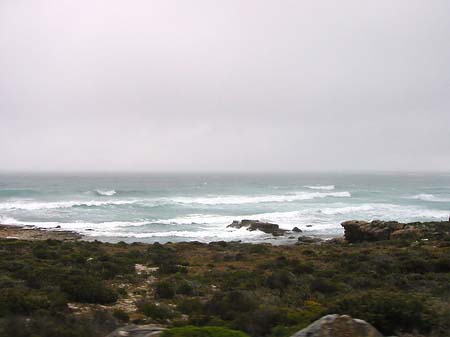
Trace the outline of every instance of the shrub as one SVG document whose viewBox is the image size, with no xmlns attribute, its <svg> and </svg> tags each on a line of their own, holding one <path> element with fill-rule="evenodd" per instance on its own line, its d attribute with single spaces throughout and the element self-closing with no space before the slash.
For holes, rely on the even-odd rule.
<svg viewBox="0 0 450 337">
<path fill-rule="evenodd" d="M 110 288 L 106 286 L 102 280 L 93 277 L 77 275 L 69 277 L 61 283 L 61 290 L 68 294 L 73 301 L 89 303 L 93 303 L 106 304 L 113 303 L 117 300 L 118 296 L 116 292 Z"/>
<path fill-rule="evenodd" d="M 282 271 L 275 271 L 267 278 L 266 283 L 267 286 L 272 289 L 276 289 L 283 290 L 289 286 L 292 282 L 291 274 L 284 270 L 280 270 Z"/>
<path fill-rule="evenodd" d="M 365 320 L 372 324 L 383 333 L 391 335 L 399 331 L 410 332 L 417 329 L 422 332 L 428 332 L 430 323 L 425 316 L 425 308 L 423 302 L 412 295 L 395 292 L 376 290 L 372 290 L 364 293 L 353 295 L 348 295 L 340 299 L 333 305 L 329 311 L 331 313 L 347 314 L 353 317 Z"/>
<path fill-rule="evenodd" d="M 311 283 L 310 288 L 311 286 L 311 291 L 316 291 L 325 294 L 330 294 L 335 292 L 338 290 L 338 286 L 336 284 L 329 280 L 322 278 L 315 278 Z"/>
<path fill-rule="evenodd" d="M 128 314 L 124 311 L 120 309 L 115 309 L 113 312 L 113 316 L 117 319 L 124 322 L 128 322 L 130 318 Z"/>
<path fill-rule="evenodd" d="M 157 298 L 170 299 L 174 297 L 175 295 L 175 290 L 173 284 L 170 283 L 166 281 L 161 281 L 155 284 L 155 297 Z"/>
<path fill-rule="evenodd" d="M 182 281 L 177 287 L 176 291 L 178 294 L 187 295 L 192 295 L 194 291 L 194 289 L 190 282 L 186 281 Z"/>
<path fill-rule="evenodd" d="M 0 295 L 0 317 L 10 314 L 19 314 L 23 315 L 30 314 L 34 311 L 41 308 L 50 308 L 50 303 L 47 297 L 42 295 L 36 295 L 33 293 L 29 293 L 26 289 L 14 288 L 6 288 L 1 290 Z"/>
<path fill-rule="evenodd" d="M 182 313 L 186 314 L 199 313 L 203 311 L 203 307 L 204 307 L 203 303 L 199 300 L 195 298 L 193 299 L 186 299 L 181 302 L 178 306 L 178 308 Z"/>
<path fill-rule="evenodd" d="M 174 315 L 170 308 L 163 304 L 157 305 L 153 303 L 146 302 L 138 305 L 139 309 L 143 314 L 152 318 L 152 319 L 159 320 L 163 320 L 168 319 L 173 317 Z"/>
<path fill-rule="evenodd" d="M 257 303 L 255 299 L 246 292 L 238 291 L 233 291 L 225 293 L 219 293 L 215 294 L 211 300 L 206 304 L 206 310 L 211 313 L 217 315 L 222 319 L 227 320 L 232 320 L 237 317 L 241 316 L 241 315 L 254 310 L 257 308 Z"/>
<path fill-rule="evenodd" d="M 162 337 L 247 337 L 249 336 L 240 331 L 232 330 L 220 327 L 201 327 L 187 326 L 185 327 L 173 328 L 165 331 L 162 335 Z"/>
</svg>

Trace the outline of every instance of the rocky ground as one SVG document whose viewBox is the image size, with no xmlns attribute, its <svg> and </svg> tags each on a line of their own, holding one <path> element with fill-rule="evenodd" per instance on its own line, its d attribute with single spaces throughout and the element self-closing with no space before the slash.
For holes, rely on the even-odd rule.
<svg viewBox="0 0 450 337">
<path fill-rule="evenodd" d="M 50 230 L 39 229 L 34 227 L 23 226 L 1 225 L 0 223 L 0 238 L 5 239 L 35 240 L 49 240 L 49 239 L 65 241 L 75 241 L 80 239 L 83 237 L 79 234 L 74 232 L 58 230 L 57 228 Z"/>
</svg>

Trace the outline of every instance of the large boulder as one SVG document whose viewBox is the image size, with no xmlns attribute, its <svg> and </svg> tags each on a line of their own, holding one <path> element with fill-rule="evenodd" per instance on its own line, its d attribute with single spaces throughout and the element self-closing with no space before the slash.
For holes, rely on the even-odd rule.
<svg viewBox="0 0 450 337">
<path fill-rule="evenodd" d="M 344 222 L 341 224 L 344 228 L 344 235 L 346 240 L 351 243 L 367 241 L 377 241 L 393 239 L 398 239 L 411 240 L 427 238 L 428 239 L 450 237 L 450 222 L 446 221 L 430 222 L 401 223 L 394 221 L 385 221 L 375 220 L 371 222 L 353 220 Z"/>
<path fill-rule="evenodd" d="M 346 315 L 333 314 L 325 316 L 314 322 L 304 329 L 291 336 L 292 337 L 383 337 L 373 326 L 363 320 L 355 319 Z"/>
<path fill-rule="evenodd" d="M 377 220 L 371 222 L 361 221 L 357 221 L 353 220 L 351 221 L 346 221 L 341 224 L 344 228 L 344 233 L 345 237 L 348 242 L 377 241 L 384 240 L 388 240 L 391 234 L 394 230 L 403 229 L 404 225 L 394 221 L 390 222 L 379 221 Z"/>
<path fill-rule="evenodd" d="M 165 328 L 155 325 L 152 324 L 148 325 L 129 325 L 119 328 L 106 336 L 107 337 L 153 337 L 160 336 L 165 329 Z"/>
<path fill-rule="evenodd" d="M 236 228 L 240 228 L 247 227 L 247 230 L 252 231 L 259 230 L 263 232 L 268 234 L 272 234 L 274 236 L 279 236 L 284 235 L 287 231 L 288 230 L 281 229 L 277 224 L 273 224 L 268 222 L 262 222 L 258 220 L 251 220 L 245 219 L 241 221 L 236 220 L 226 227 Z"/>
</svg>

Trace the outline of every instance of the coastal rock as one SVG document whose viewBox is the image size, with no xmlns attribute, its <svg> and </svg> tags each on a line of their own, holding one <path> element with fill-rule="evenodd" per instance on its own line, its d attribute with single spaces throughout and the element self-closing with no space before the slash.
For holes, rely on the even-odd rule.
<svg viewBox="0 0 450 337">
<path fill-rule="evenodd" d="M 351 243 L 367 241 L 373 241 L 388 240 L 392 232 L 399 230 L 404 228 L 404 224 L 399 223 L 394 221 L 388 222 L 381 221 L 377 220 L 371 222 L 361 221 L 357 221 L 354 220 L 350 221 L 346 221 L 341 224 L 344 228 L 344 234 L 347 241 Z"/>
<path fill-rule="evenodd" d="M 226 226 L 228 227 L 235 228 L 240 228 L 247 227 L 247 230 L 252 231 L 259 230 L 263 232 L 268 234 L 272 234 L 274 236 L 280 236 L 284 235 L 287 231 L 287 230 L 282 229 L 276 224 L 274 224 L 266 222 L 262 222 L 258 220 L 249 220 L 245 219 L 241 221 L 234 220 L 230 225 Z"/>
<path fill-rule="evenodd" d="M 299 237 L 298 238 L 298 242 L 301 243 L 321 243 L 323 240 L 319 238 L 317 238 L 306 236 L 301 236 Z"/>
<path fill-rule="evenodd" d="M 383 337 L 373 326 L 363 320 L 355 319 L 346 315 L 333 314 L 325 316 L 314 322 L 304 329 L 291 336 L 292 337 Z"/>
<path fill-rule="evenodd" d="M 165 329 L 164 327 L 159 326 L 150 324 L 152 325 L 130 325 L 122 327 L 114 331 L 106 336 L 107 337 L 152 337 L 160 336 Z"/>
<path fill-rule="evenodd" d="M 415 240 L 416 239 L 441 239 L 450 237 L 450 221 L 426 222 L 402 223 L 394 221 L 385 221 L 375 220 L 371 222 L 353 220 L 344 222 L 341 224 L 344 228 L 344 235 L 347 242 L 352 243 L 368 241 L 377 241 L 393 239 Z"/>
<path fill-rule="evenodd" d="M 302 230 L 297 227 L 295 227 L 291 230 L 294 232 L 302 232 Z"/>
</svg>

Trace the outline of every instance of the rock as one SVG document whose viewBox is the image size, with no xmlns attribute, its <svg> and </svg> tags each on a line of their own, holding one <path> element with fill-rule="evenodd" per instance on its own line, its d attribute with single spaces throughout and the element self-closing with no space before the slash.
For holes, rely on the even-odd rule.
<svg viewBox="0 0 450 337">
<path fill-rule="evenodd" d="M 385 222 L 376 220 L 371 222 L 361 221 L 356 221 L 346 221 L 341 224 L 344 228 L 344 235 L 347 241 L 351 243 L 367 241 L 372 241 L 389 240 L 391 233 L 395 230 L 402 229 L 404 225 L 397 222 Z"/>
<path fill-rule="evenodd" d="M 284 235 L 287 231 L 288 230 L 280 229 L 278 225 L 266 222 L 262 222 L 258 220 L 249 220 L 245 219 L 241 221 L 234 220 L 230 225 L 226 226 L 228 227 L 237 228 L 247 227 L 247 230 L 252 231 L 259 230 L 263 232 L 268 234 L 272 234 L 274 236 L 280 236 Z"/>
<path fill-rule="evenodd" d="M 340 238 L 334 238 L 326 240 L 325 243 L 330 244 L 345 244 L 346 242 L 347 241 L 343 238 L 339 237 Z"/>
<path fill-rule="evenodd" d="M 294 232 L 302 232 L 302 230 L 297 227 L 295 227 L 291 230 Z"/>
<path fill-rule="evenodd" d="M 421 229 L 413 227 L 407 227 L 403 229 L 400 229 L 391 233 L 390 239 L 416 239 L 422 236 L 423 232 Z"/>
<path fill-rule="evenodd" d="M 353 220 L 344 222 L 341 224 L 344 228 L 344 235 L 347 242 L 352 243 L 367 241 L 377 241 L 393 239 L 413 240 L 418 239 L 443 239 L 450 236 L 450 222 L 447 221 L 433 222 L 400 223 L 395 221 L 385 221 L 375 220 L 371 222 Z"/>
<path fill-rule="evenodd" d="M 130 325 L 122 327 L 114 331 L 105 337 L 151 337 L 160 336 L 165 329 L 166 328 L 151 324 L 149 325 Z"/>
<path fill-rule="evenodd" d="M 321 243 L 322 241 L 323 240 L 319 238 L 315 238 L 307 236 L 302 236 L 298 237 L 298 242 L 303 243 Z"/>
<path fill-rule="evenodd" d="M 355 319 L 346 315 L 333 314 L 325 316 L 314 322 L 304 329 L 291 336 L 292 337 L 383 337 L 373 326 L 363 320 Z"/>
<path fill-rule="evenodd" d="M 310 224 L 306 225 L 306 227 L 313 227 L 311 226 L 313 225 Z"/>
</svg>

